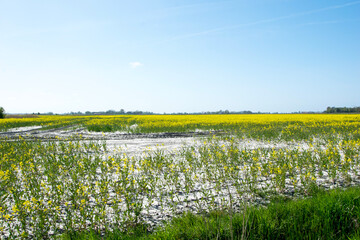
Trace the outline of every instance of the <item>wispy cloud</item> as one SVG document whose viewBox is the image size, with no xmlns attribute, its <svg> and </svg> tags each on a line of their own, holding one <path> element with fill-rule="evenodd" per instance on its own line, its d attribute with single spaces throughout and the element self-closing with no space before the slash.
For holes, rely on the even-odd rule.
<svg viewBox="0 0 360 240">
<path fill-rule="evenodd" d="M 276 22 L 282 20 L 294 18 L 302 16 L 309 15 L 317 13 L 322 12 L 338 9 L 360 4 L 360 1 L 352 1 L 354 2 L 349 2 L 344 4 L 338 5 L 334 5 L 326 7 L 302 12 L 294 13 L 289 15 L 277 17 L 266 19 L 256 21 L 240 24 L 221 27 L 217 28 L 209 29 L 202 31 L 176 36 L 168 40 L 171 40 L 169 41 L 183 39 L 214 33 L 228 30 L 232 30 L 244 27 L 252 26 L 267 23 Z M 334 23 L 334 21 L 329 21 L 329 23 Z"/>
<path fill-rule="evenodd" d="M 130 62 L 129 64 L 131 68 L 135 69 L 136 68 L 143 66 L 144 65 L 140 62 Z"/>
</svg>

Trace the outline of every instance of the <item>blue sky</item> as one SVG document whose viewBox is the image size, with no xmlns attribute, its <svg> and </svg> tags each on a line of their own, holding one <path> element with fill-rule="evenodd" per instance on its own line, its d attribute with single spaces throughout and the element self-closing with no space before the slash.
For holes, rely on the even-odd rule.
<svg viewBox="0 0 360 240">
<path fill-rule="evenodd" d="M 0 82 L 1 86 L 0 105 L 12 113 L 89 111 L 116 110 L 138 110 L 158 112 L 194 112 L 223 110 L 238 111 L 245 110 L 271 112 L 322 111 L 328 106 L 360 106 L 360 1 L 324 0 L 242 0 L 235 1 L 219 0 L 159 0 L 97 1 L 93 0 L 61 1 L 13 1 L 0 0 Z"/>
</svg>

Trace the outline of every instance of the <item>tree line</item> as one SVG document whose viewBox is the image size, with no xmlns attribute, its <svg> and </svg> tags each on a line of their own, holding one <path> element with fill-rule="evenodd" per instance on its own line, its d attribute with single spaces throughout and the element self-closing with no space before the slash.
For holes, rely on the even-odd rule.
<svg viewBox="0 0 360 240">
<path fill-rule="evenodd" d="M 88 111 L 84 112 L 78 111 L 80 112 L 74 112 L 66 113 L 66 115 L 158 115 L 161 113 L 157 113 L 146 111 L 138 111 L 140 110 L 132 111 L 126 111 L 123 109 L 119 110 L 121 111 L 110 110 L 106 111 L 100 111 L 94 112 Z M 234 111 L 224 110 L 220 110 L 218 111 L 197 112 L 194 112 L 190 113 L 186 112 L 164 113 L 162 114 L 173 115 L 195 115 L 216 114 L 253 114 L 253 112 L 249 111 Z M 46 113 L 46 115 L 51 115 L 54 113 Z"/>
<path fill-rule="evenodd" d="M 149 115 L 160 114 L 147 111 L 126 111 L 122 109 L 118 111 L 113 110 L 101 111 L 91 111 L 81 112 L 81 111 L 62 114 L 60 115 Z M 264 113 L 264 112 L 241 111 L 218 110 L 220 111 L 213 111 L 189 113 L 185 112 L 175 113 L 169 113 L 169 115 L 196 115 L 217 114 L 258 114 L 262 113 L 265 114 L 271 114 L 268 112 Z M 328 107 L 324 113 L 360 113 L 360 107 Z M 5 113 L 5 109 L 2 107 L 0 107 L 0 119 L 5 118 L 6 114 Z M 40 115 L 54 115 L 53 111 L 47 113 L 43 113 Z M 296 112 L 299 113 L 306 113 L 304 112 Z M 36 113 L 39 115 L 41 113 Z"/>
<path fill-rule="evenodd" d="M 324 112 L 329 113 L 360 113 L 360 107 L 327 107 L 326 111 Z"/>
</svg>

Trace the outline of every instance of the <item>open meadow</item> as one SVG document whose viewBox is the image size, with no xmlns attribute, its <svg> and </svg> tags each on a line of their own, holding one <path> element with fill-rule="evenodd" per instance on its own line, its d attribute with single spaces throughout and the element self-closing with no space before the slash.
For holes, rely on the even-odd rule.
<svg viewBox="0 0 360 240">
<path fill-rule="evenodd" d="M 296 199 L 310 196 L 320 189 L 346 188 L 360 185 L 360 115 L 356 114 L 255 114 L 249 115 L 135 115 L 101 116 L 42 116 L 31 118 L 0 118 L 0 238 L 39 238 L 56 237 L 68 232 L 93 230 L 103 237 L 115 230 L 126 231 L 138 225 L 145 226 L 151 232 L 176 216 L 189 212 L 202 216 L 215 211 L 225 211 L 231 216 L 251 206 L 267 206 L 272 198 L 279 196 Z"/>
</svg>

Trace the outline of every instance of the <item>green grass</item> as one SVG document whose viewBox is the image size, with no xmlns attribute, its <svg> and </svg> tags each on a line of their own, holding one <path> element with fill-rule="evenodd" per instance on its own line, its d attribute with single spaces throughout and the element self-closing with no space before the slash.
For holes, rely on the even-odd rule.
<svg viewBox="0 0 360 240">
<path fill-rule="evenodd" d="M 324 192 L 320 191 L 313 196 L 306 199 L 301 199 L 289 201 L 287 198 L 274 198 L 268 207 L 249 207 L 245 213 L 237 213 L 232 216 L 232 224 L 230 224 L 230 215 L 225 212 L 212 212 L 206 216 L 195 215 L 190 213 L 186 213 L 152 232 L 148 232 L 146 226 L 138 226 L 126 232 L 115 232 L 106 234 L 102 236 L 94 232 L 83 232 L 67 233 L 62 235 L 60 239 L 231 239 L 231 231 L 232 229 L 234 239 L 242 239 L 242 237 L 248 239 L 360 239 L 360 187 L 354 187 L 344 190 L 338 189 Z"/>
</svg>

